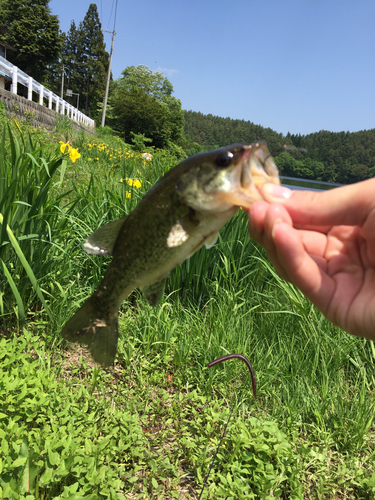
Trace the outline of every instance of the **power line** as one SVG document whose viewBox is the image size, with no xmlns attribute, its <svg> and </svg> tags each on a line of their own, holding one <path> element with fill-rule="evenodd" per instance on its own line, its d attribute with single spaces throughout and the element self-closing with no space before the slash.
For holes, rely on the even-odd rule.
<svg viewBox="0 0 375 500">
<path fill-rule="evenodd" d="M 113 0 L 112 3 L 112 5 L 110 15 L 109 17 L 107 30 L 109 30 L 110 25 L 112 17 L 113 9 L 115 1 L 116 0 Z M 117 9 L 117 4 L 116 7 Z"/>
<path fill-rule="evenodd" d="M 110 78 L 111 71 L 111 67 L 113 51 L 115 35 L 115 30 L 117 11 L 117 6 L 118 0 L 116 0 L 115 10 L 114 23 L 114 28 L 112 34 L 112 41 L 110 55 L 108 71 L 107 78 L 106 88 L 103 106 L 103 109 L 101 125 L 103 128 L 105 125 L 106 110 L 108 97 Z"/>
<path fill-rule="evenodd" d="M 116 22 L 117 12 L 117 8 L 118 0 L 116 0 L 115 14 L 114 19 L 114 26 L 113 30 L 115 30 Z"/>
</svg>

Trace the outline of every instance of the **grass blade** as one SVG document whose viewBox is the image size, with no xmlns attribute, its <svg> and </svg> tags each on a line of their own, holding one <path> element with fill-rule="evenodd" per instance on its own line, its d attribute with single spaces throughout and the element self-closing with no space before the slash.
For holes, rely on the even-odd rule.
<svg viewBox="0 0 375 500">
<path fill-rule="evenodd" d="M 25 319 L 25 311 L 23 302 L 16 285 L 11 275 L 4 262 L 0 259 L 2 264 L 3 270 L 6 277 L 11 288 L 17 303 L 19 313 L 19 317 L 21 324 L 24 323 Z"/>
<path fill-rule="evenodd" d="M 29 278 L 29 279 L 32 284 L 35 291 L 42 303 L 48 315 L 51 316 L 49 309 L 46 303 L 42 292 L 39 286 L 35 276 L 16 239 L 10 227 L 7 224 L 6 228 L 9 239 L 17 255 Z M 2 214 L 0 212 L 0 223 L 3 224 L 4 219 Z"/>
</svg>

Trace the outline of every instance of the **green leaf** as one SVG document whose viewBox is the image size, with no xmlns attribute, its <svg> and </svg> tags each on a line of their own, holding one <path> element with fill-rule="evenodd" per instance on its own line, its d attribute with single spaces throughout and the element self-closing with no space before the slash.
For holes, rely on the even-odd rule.
<svg viewBox="0 0 375 500">
<path fill-rule="evenodd" d="M 65 159 L 63 159 L 61 164 L 60 173 L 60 185 L 62 185 L 65 174 L 67 164 L 67 160 Z"/>
<path fill-rule="evenodd" d="M 51 465 L 55 466 L 55 465 L 59 464 L 60 460 L 60 456 L 59 453 L 55 452 L 50 449 L 48 449 L 48 458 L 51 464 Z"/>
<path fill-rule="evenodd" d="M 152 478 L 151 482 L 152 482 L 153 487 L 156 489 L 158 488 L 158 484 L 155 478 Z"/>
<path fill-rule="evenodd" d="M 91 439 L 90 441 L 87 437 L 85 440 L 85 451 L 88 455 L 92 453 L 92 444 Z"/>
<path fill-rule="evenodd" d="M 14 462 L 10 465 L 14 468 L 17 468 L 21 466 L 26 463 L 27 457 L 21 457 L 14 460 Z"/>
<path fill-rule="evenodd" d="M 46 467 L 46 468 L 40 479 L 41 483 L 45 485 L 46 485 L 51 481 L 54 470 L 51 468 Z"/>
<path fill-rule="evenodd" d="M 39 455 L 32 449 L 30 449 L 27 438 L 24 438 L 20 448 L 20 457 L 26 458 L 25 466 L 22 471 L 21 480 L 21 492 L 29 492 L 33 493 L 35 490 L 35 479 L 39 471 L 39 467 L 36 465 L 35 460 Z"/>
<path fill-rule="evenodd" d="M 158 468 L 156 463 L 154 459 L 150 459 L 148 463 L 149 463 L 149 465 L 154 473 L 156 473 Z"/>
<path fill-rule="evenodd" d="M 102 497 L 99 496 L 95 494 L 91 494 L 89 495 L 84 496 L 78 495 L 69 495 L 69 500 L 101 500 Z"/>
</svg>

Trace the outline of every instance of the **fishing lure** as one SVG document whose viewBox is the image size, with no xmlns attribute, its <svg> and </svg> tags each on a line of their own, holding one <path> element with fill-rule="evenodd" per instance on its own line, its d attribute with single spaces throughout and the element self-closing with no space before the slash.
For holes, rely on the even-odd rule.
<svg viewBox="0 0 375 500">
<path fill-rule="evenodd" d="M 238 354 L 229 354 L 216 359 L 216 360 L 210 362 L 207 366 L 210 368 L 220 363 L 230 359 L 239 359 L 243 361 L 247 366 L 249 370 L 251 375 L 252 385 L 253 394 L 255 399 L 256 399 L 256 381 L 254 371 L 250 362 L 244 355 Z"/>
</svg>

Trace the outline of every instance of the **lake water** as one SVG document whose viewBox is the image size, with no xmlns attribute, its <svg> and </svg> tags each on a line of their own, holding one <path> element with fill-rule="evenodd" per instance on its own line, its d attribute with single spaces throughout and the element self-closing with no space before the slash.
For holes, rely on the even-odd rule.
<svg viewBox="0 0 375 500">
<path fill-rule="evenodd" d="M 294 190 L 305 190 L 322 191 L 331 189 L 337 187 L 342 186 L 342 184 L 332 183 L 322 181 L 318 181 L 302 179 L 283 176 L 280 177 L 282 185 Z"/>
</svg>

